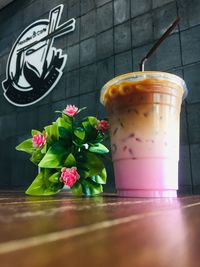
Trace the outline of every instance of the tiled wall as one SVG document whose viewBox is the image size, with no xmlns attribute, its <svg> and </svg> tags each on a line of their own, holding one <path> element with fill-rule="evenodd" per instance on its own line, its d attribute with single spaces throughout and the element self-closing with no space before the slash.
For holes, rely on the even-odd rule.
<svg viewBox="0 0 200 267">
<path fill-rule="evenodd" d="M 99 91 L 103 84 L 111 78 L 122 73 L 137 70 L 141 59 L 155 41 L 179 14 L 182 18 L 180 26 L 176 28 L 172 34 L 146 64 L 146 70 L 162 70 L 177 74 L 184 78 L 189 88 L 189 94 L 187 100 L 183 103 L 181 115 L 180 175 L 179 180 L 181 192 L 192 193 L 200 192 L 200 171 L 199 167 L 200 153 L 200 42 L 200 1 L 196 0 L 93 0 L 16 0 L 0 11 L 0 81 L 4 80 L 7 60 L 11 47 L 22 30 L 31 23 L 40 18 L 48 18 L 49 10 L 59 4 L 64 3 L 63 21 L 72 17 L 76 18 L 77 22 L 75 32 L 57 39 L 55 44 L 63 49 L 68 55 L 68 59 L 63 76 L 57 86 L 45 99 L 30 107 L 17 108 L 8 103 L 3 95 L 3 88 L 0 92 L 0 188 L 10 188 L 26 186 L 33 178 L 37 170 L 28 160 L 27 156 L 14 150 L 14 148 L 20 141 L 29 136 L 32 128 L 41 128 L 55 118 L 54 110 L 61 109 L 68 103 L 76 104 L 81 107 L 88 106 L 88 114 L 104 116 L 104 109 L 99 103 Z M 108 164 L 109 180 L 106 190 L 114 190 L 114 182 L 111 165 Z"/>
</svg>

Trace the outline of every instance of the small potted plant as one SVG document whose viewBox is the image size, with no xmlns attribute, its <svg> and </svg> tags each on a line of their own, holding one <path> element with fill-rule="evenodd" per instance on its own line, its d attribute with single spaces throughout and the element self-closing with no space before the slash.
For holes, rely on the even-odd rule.
<svg viewBox="0 0 200 267">
<path fill-rule="evenodd" d="M 107 175 L 103 160 L 109 151 L 102 143 L 107 136 L 109 124 L 107 120 L 98 120 L 96 117 L 88 116 L 82 119 L 77 120 L 77 115 L 86 108 L 79 109 L 73 105 L 67 105 L 63 111 L 56 111 L 60 114 L 56 121 L 50 125 L 46 126 L 42 132 L 37 130 L 32 130 L 32 138 L 28 139 L 24 141 L 16 147 L 17 150 L 26 152 L 31 155 L 30 159 L 34 164 L 38 166 L 38 174 L 32 183 L 26 191 L 26 194 L 31 195 L 42 195 L 46 196 L 55 194 L 62 190 L 63 186 L 68 186 L 75 195 L 83 195 L 90 196 L 100 194 L 103 190 L 103 186 L 106 182 Z"/>
</svg>

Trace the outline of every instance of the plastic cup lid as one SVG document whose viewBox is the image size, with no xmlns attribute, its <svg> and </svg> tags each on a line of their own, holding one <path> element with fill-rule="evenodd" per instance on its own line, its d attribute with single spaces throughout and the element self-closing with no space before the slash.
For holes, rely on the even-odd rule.
<svg viewBox="0 0 200 267">
<path fill-rule="evenodd" d="M 184 91 L 182 99 L 183 100 L 187 97 L 188 91 L 186 84 L 184 80 L 178 76 L 170 73 L 155 71 L 146 71 L 142 72 L 133 72 L 124 74 L 116 77 L 106 83 L 101 90 L 100 99 L 100 101 L 103 105 L 104 101 L 104 96 L 108 88 L 114 84 L 120 83 L 124 81 L 131 81 L 135 82 L 151 78 L 163 80 L 167 80 L 175 83 L 182 87 Z"/>
</svg>

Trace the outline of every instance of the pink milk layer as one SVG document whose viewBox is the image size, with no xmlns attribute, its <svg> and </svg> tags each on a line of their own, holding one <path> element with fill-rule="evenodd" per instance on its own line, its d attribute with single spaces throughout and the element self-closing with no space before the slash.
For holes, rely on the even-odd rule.
<svg viewBox="0 0 200 267">
<path fill-rule="evenodd" d="M 182 99 L 183 91 L 182 87 L 173 81 L 152 77 L 136 81 L 125 79 L 111 85 L 104 94 L 104 101 L 109 118 L 111 129 L 110 133 L 112 150 L 112 156 L 114 167 L 116 187 L 119 195 L 127 197 L 173 197 L 177 196 L 178 182 L 179 139 L 179 128 L 180 108 Z"/>
</svg>

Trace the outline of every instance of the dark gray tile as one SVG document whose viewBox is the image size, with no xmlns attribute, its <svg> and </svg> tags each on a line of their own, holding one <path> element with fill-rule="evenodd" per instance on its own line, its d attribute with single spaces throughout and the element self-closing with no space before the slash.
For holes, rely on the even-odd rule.
<svg viewBox="0 0 200 267">
<path fill-rule="evenodd" d="M 95 7 L 95 0 L 80 0 L 81 8 L 81 14 L 84 14 L 91 10 Z"/>
<path fill-rule="evenodd" d="M 30 161 L 30 155 L 26 153 L 20 151 L 16 151 L 14 154 L 16 159 L 12 160 L 10 168 L 11 168 L 11 172 L 10 176 L 12 187 L 13 188 L 19 183 L 22 185 L 20 186 L 25 186 L 30 185 L 30 182 L 34 179 L 35 175 L 32 174 L 33 168 L 37 173 L 37 167 L 31 162 Z M 14 148 L 23 141 L 32 137 L 33 136 L 29 135 L 24 137 L 22 137 L 20 141 L 16 138 L 16 142 L 14 146 L 12 147 Z"/>
<path fill-rule="evenodd" d="M 181 108 L 180 119 L 180 144 L 183 145 L 187 145 L 189 144 L 188 135 L 188 129 L 187 120 L 186 113 L 186 109 L 184 105 L 183 104 Z"/>
<path fill-rule="evenodd" d="M 96 39 L 92 37 L 92 38 L 82 41 L 80 45 L 80 65 L 83 66 L 92 63 L 96 60 Z"/>
<path fill-rule="evenodd" d="M 16 122 L 16 113 L 9 113 L 11 114 L 4 115 L 0 117 L 0 139 L 4 140 L 9 137 L 14 136 L 16 135 L 16 131 L 18 126 Z M 25 122 L 24 122 L 25 124 L 27 123 Z"/>
<path fill-rule="evenodd" d="M 104 106 L 102 103 L 101 104 L 99 100 L 98 107 L 98 117 L 99 119 L 103 119 L 107 117 L 106 111 Z"/>
<path fill-rule="evenodd" d="M 154 38 L 156 39 L 160 38 L 165 31 L 166 31 L 176 18 L 177 16 L 177 11 L 176 4 L 177 3 L 173 2 L 169 4 L 161 7 L 153 11 L 153 16 L 154 34 Z M 173 32 L 177 32 L 178 31 L 178 27 L 176 27 L 173 31 Z"/>
<path fill-rule="evenodd" d="M 3 189 L 9 189 L 11 185 L 11 167 L 12 161 L 10 162 L 5 155 L 5 154 L 4 152 L 4 156 L 2 159 L 0 156 L 0 161 L 1 161 L 0 165 L 1 171 L 0 188 Z M 0 140 L 0 144 L 2 148 L 2 143 Z"/>
<path fill-rule="evenodd" d="M 174 74 L 178 76 L 183 79 L 184 79 L 183 70 L 181 69 L 172 69 L 174 68 L 167 70 L 167 72 Z"/>
<path fill-rule="evenodd" d="M 108 29 L 113 26 L 113 7 L 112 3 L 109 3 L 97 9 L 97 31 L 98 33 Z"/>
<path fill-rule="evenodd" d="M 51 100 L 54 101 L 58 101 L 65 98 L 65 94 L 66 80 L 66 74 L 63 74 L 63 75 L 56 86 L 55 87 L 52 91 L 51 94 Z"/>
<path fill-rule="evenodd" d="M 188 0 L 179 0 L 177 1 L 178 5 L 178 11 L 179 15 L 181 18 L 180 26 L 181 30 L 183 30 L 200 24 L 200 15 L 199 17 L 200 11 L 200 1 L 198 0 L 192 0 L 194 1 Z"/>
<path fill-rule="evenodd" d="M 114 23 L 115 25 L 121 23 L 122 23 L 130 18 L 130 0 L 114 0 Z"/>
<path fill-rule="evenodd" d="M 132 54 L 130 50 L 129 51 L 119 54 L 115 56 L 115 76 L 126 73 L 131 72 L 132 72 L 133 69 L 132 64 Z"/>
<path fill-rule="evenodd" d="M 34 107 L 39 106 L 50 103 L 51 102 L 52 94 L 51 94 L 53 90 L 41 100 L 37 103 L 33 105 L 33 108 Z M 32 106 L 30 106 L 31 109 L 32 107 Z"/>
<path fill-rule="evenodd" d="M 77 45 L 72 46 L 67 49 L 67 64 L 66 62 L 67 71 L 72 71 L 70 70 L 77 69 L 79 66 L 79 44 L 75 44 Z"/>
<path fill-rule="evenodd" d="M 98 7 L 103 5 L 111 1 L 112 0 L 95 0 L 96 6 Z"/>
<path fill-rule="evenodd" d="M 195 185 L 193 189 L 193 194 L 198 195 L 200 194 L 200 185 Z"/>
<path fill-rule="evenodd" d="M 43 3 L 42 1 L 34 1 L 23 10 L 23 23 L 25 27 L 29 25 L 29 24 L 34 22 L 38 19 L 37 18 L 44 14 L 44 10 Z M 47 16 L 48 18 L 48 13 Z"/>
<path fill-rule="evenodd" d="M 189 134 L 189 140 L 190 144 L 196 144 L 200 143 L 200 115 L 199 117 L 200 111 L 200 103 L 196 103 L 198 104 L 189 104 L 187 107 L 188 124 Z"/>
<path fill-rule="evenodd" d="M 115 193 L 116 192 L 115 185 L 114 173 L 113 166 L 112 162 L 108 161 L 105 164 L 106 169 L 107 173 L 107 182 L 105 186 L 104 187 L 104 192 L 108 192 L 113 193 L 111 192 Z"/>
<path fill-rule="evenodd" d="M 69 46 L 79 42 L 80 34 L 80 18 L 76 18 L 75 29 L 73 32 L 67 34 L 67 38 L 66 43 L 67 41 L 66 45 Z M 62 36 L 61 38 L 63 38 Z"/>
<path fill-rule="evenodd" d="M 132 35 L 132 43 L 133 47 L 137 47 L 142 45 L 147 44 L 153 40 L 153 27 L 152 14 L 150 13 L 143 15 L 133 19 L 131 23 Z"/>
<path fill-rule="evenodd" d="M 65 0 L 59 0 L 61 1 L 55 0 L 48 1 L 42 0 L 44 12 L 48 12 L 52 9 L 56 7 L 56 6 L 60 4 L 64 4 L 63 13 L 62 15 L 65 16 L 66 14 L 67 8 L 67 4 Z M 27 3 L 32 1 L 29 1 L 31 0 L 25 2 L 27 2 Z M 40 0 L 38 0 L 40 1 L 42 1 Z M 32 2 L 34 2 L 33 0 Z"/>
<path fill-rule="evenodd" d="M 37 108 L 33 108 L 35 109 L 23 109 L 21 112 L 17 113 L 17 118 L 15 118 L 15 120 L 17 123 L 16 128 L 17 126 L 17 134 L 20 134 L 31 133 L 32 128 L 33 129 L 37 129 L 38 125 L 38 117 Z"/>
<path fill-rule="evenodd" d="M 79 17 L 80 15 L 81 10 L 80 9 L 80 0 L 68 0 L 67 3 L 68 13 L 68 17 L 69 19 L 74 17 L 75 18 Z"/>
<path fill-rule="evenodd" d="M 191 185 L 179 185 L 178 196 L 184 196 L 193 195 L 193 186 Z"/>
<path fill-rule="evenodd" d="M 94 35 L 95 33 L 96 27 L 96 23 L 95 12 L 94 10 L 90 12 L 81 17 L 81 40 L 85 39 Z"/>
<path fill-rule="evenodd" d="M 97 112 L 97 94 L 96 92 L 92 92 L 90 93 L 85 95 L 81 95 L 80 100 L 80 107 L 87 107 L 86 112 L 85 110 L 84 115 L 91 116 L 96 116 Z"/>
<path fill-rule="evenodd" d="M 59 111 L 64 110 L 67 104 L 74 104 L 70 102 L 69 103 L 67 97 L 66 99 L 55 102 L 52 103 L 51 107 L 51 111 L 52 117 L 51 115 L 52 121 L 52 122 L 55 121 L 58 117 L 59 115 L 54 111 Z"/>
<path fill-rule="evenodd" d="M 20 157 L 17 157 L 15 161 L 12 161 L 11 168 L 11 178 L 12 188 L 25 187 L 25 189 L 29 187 L 32 182 L 35 178 L 38 172 L 38 168 L 34 164 L 29 161 L 29 158 L 30 156 L 24 154 Z"/>
<path fill-rule="evenodd" d="M 151 45 L 147 45 L 141 46 L 137 48 L 133 49 L 133 70 L 136 71 L 140 70 L 139 66 L 141 61 L 150 49 L 151 48 L 153 44 L 149 44 Z M 145 64 L 145 70 L 156 70 L 156 61 L 155 54 L 149 58 Z"/>
<path fill-rule="evenodd" d="M 80 69 L 80 94 L 81 94 L 93 91 L 97 90 L 96 89 L 96 65 L 94 64 L 90 64 L 92 65 L 89 65 Z"/>
<path fill-rule="evenodd" d="M 0 140 L 0 148 L 1 146 L 0 159 L 1 176 L 0 183 L 0 188 L 7 188 L 11 186 L 11 175 L 12 163 L 15 162 L 17 156 L 19 152 L 16 151 L 15 148 L 17 144 L 16 142 L 16 138 L 15 136 L 13 137 L 7 137 L 3 140 Z"/>
<path fill-rule="evenodd" d="M 152 0 L 152 7 L 155 8 L 162 6 L 166 4 L 175 1 L 173 0 Z"/>
<path fill-rule="evenodd" d="M 67 99 L 68 97 L 77 96 L 79 93 L 79 78 L 80 72 L 79 70 L 75 70 L 73 71 L 68 73 L 67 75 L 67 79 L 66 94 Z"/>
<path fill-rule="evenodd" d="M 200 51 L 199 47 L 200 39 L 200 26 L 199 26 L 192 28 L 182 32 L 181 33 L 182 50 L 183 64 L 188 64 L 194 62 L 196 62 L 200 60 Z"/>
<path fill-rule="evenodd" d="M 131 17 L 137 17 L 135 16 L 141 15 L 149 11 L 150 11 L 150 10 L 152 6 L 152 0 L 142 0 L 144 1 L 138 0 L 131 0 Z"/>
<path fill-rule="evenodd" d="M 6 69 L 8 58 L 8 54 L 5 55 L 0 57 L 0 75 L 4 75 L 6 79 Z"/>
<path fill-rule="evenodd" d="M 200 170 L 199 166 L 200 158 L 200 145 L 198 144 L 194 145 L 191 145 L 190 150 L 191 148 L 191 158 L 192 172 L 192 176 L 194 184 L 194 186 L 199 185 L 200 185 Z"/>
<path fill-rule="evenodd" d="M 4 190 L 8 190 L 11 189 L 11 183 L 10 179 L 11 175 L 11 169 L 9 169 L 11 165 L 8 161 L 5 160 L 7 159 L 3 159 L 2 164 L 1 173 L 2 177 L 0 181 L 0 188 Z"/>
<path fill-rule="evenodd" d="M 10 54 L 11 49 L 14 44 L 15 40 L 16 41 L 14 37 L 12 36 L 14 35 L 8 35 L 10 36 L 6 36 L 6 37 L 1 39 L 0 46 L 0 54 L 1 58 L 3 56 L 7 57 L 6 56 L 8 57 L 8 54 Z"/>
<path fill-rule="evenodd" d="M 200 102 L 200 74 L 200 65 L 199 63 L 194 65 L 186 67 L 185 66 L 184 72 L 184 76 L 186 84 L 188 88 L 188 93 L 187 100 L 189 103 L 193 103 Z"/>
<path fill-rule="evenodd" d="M 9 102 L 8 101 L 4 96 L 3 93 L 3 89 L 2 92 L 0 94 L 0 114 L 2 115 L 9 114 L 15 110 L 15 106 L 13 105 Z"/>
<path fill-rule="evenodd" d="M 107 31 L 102 33 L 97 36 L 97 60 L 99 60 L 113 55 L 113 29 L 111 29 Z"/>
<path fill-rule="evenodd" d="M 165 70 L 181 66 L 181 60 L 180 43 L 178 34 L 174 34 L 170 36 L 169 36 L 156 51 L 154 55 L 154 56 L 156 63 L 156 69 L 159 70 Z"/>
<path fill-rule="evenodd" d="M 179 159 L 180 157 L 179 164 L 179 185 L 180 187 L 185 186 L 191 186 L 192 184 L 191 173 L 190 156 L 189 146 L 187 145 L 183 145 L 185 146 L 180 146 L 180 150 L 179 155 L 180 153 Z"/>
<path fill-rule="evenodd" d="M 47 104 L 48 105 L 45 105 L 38 107 L 38 130 L 42 131 L 44 128 L 46 126 L 52 123 L 53 122 L 53 118 L 55 114 L 52 114 L 56 111 L 52 112 L 52 110 L 51 105 Z"/>
<path fill-rule="evenodd" d="M 104 60 L 97 63 L 97 90 L 100 90 L 104 85 L 107 82 L 114 77 L 114 58 L 112 57 L 109 58 Z"/>
<path fill-rule="evenodd" d="M 131 48 L 131 32 L 130 21 L 129 21 L 115 27 L 114 30 L 114 39 L 115 53 L 121 52 L 125 50 L 127 50 Z"/>
</svg>

